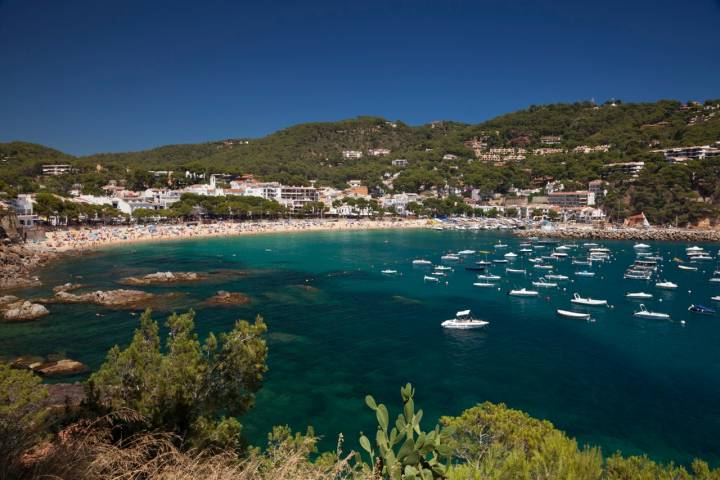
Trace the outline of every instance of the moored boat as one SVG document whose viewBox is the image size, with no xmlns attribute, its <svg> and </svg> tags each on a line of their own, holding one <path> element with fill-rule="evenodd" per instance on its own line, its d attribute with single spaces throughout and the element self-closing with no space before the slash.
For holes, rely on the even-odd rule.
<svg viewBox="0 0 720 480">
<path fill-rule="evenodd" d="M 508 295 L 512 296 L 525 297 L 535 297 L 539 295 L 539 291 L 529 290 L 525 288 L 520 288 L 522 289 L 515 289 L 508 291 Z"/>
<path fill-rule="evenodd" d="M 507 268 L 505 269 L 506 273 L 521 274 L 525 274 L 526 272 L 526 270 L 522 269 L 517 269 Z"/>
<path fill-rule="evenodd" d="M 633 315 L 637 317 L 655 319 L 669 319 L 670 315 L 665 313 L 648 311 L 644 304 L 640 304 L 640 310 L 633 313 Z"/>
<path fill-rule="evenodd" d="M 688 309 L 689 312 L 702 314 L 711 315 L 716 313 L 716 310 L 710 307 L 698 304 L 692 304 Z"/>
<path fill-rule="evenodd" d="M 582 305 L 593 306 L 607 306 L 607 300 L 593 299 L 589 297 L 582 297 L 576 292 L 571 300 L 571 303 Z"/>
<path fill-rule="evenodd" d="M 489 324 L 489 322 L 473 318 L 470 310 L 457 311 L 455 318 L 443 321 L 440 325 L 444 328 L 457 329 L 468 329 L 484 327 Z"/>
<path fill-rule="evenodd" d="M 649 293 L 641 292 L 629 292 L 625 294 L 626 298 L 635 299 L 649 299 L 653 297 L 653 295 Z"/>
<path fill-rule="evenodd" d="M 584 313 L 565 310 L 559 309 L 557 309 L 556 312 L 558 315 L 569 318 L 582 319 L 586 319 L 584 320 L 590 319 L 591 315 L 588 313 Z"/>
<path fill-rule="evenodd" d="M 439 279 L 437 278 L 438 277 L 425 275 L 423 279 L 424 281 L 429 282 L 439 282 Z"/>
<path fill-rule="evenodd" d="M 667 289 L 677 289 L 678 285 L 672 282 L 668 281 L 663 281 L 655 284 L 656 288 Z"/>
<path fill-rule="evenodd" d="M 398 273 L 397 270 L 389 269 L 385 269 L 381 271 L 382 274 L 389 275 L 394 275 Z"/>
<path fill-rule="evenodd" d="M 428 260 L 424 259 L 416 259 L 412 261 L 412 264 L 418 266 L 432 265 L 432 262 Z"/>
<path fill-rule="evenodd" d="M 585 277 L 593 277 L 595 276 L 595 272 L 593 272 L 584 270 L 582 271 L 577 271 L 574 273 L 576 276 Z"/>
</svg>

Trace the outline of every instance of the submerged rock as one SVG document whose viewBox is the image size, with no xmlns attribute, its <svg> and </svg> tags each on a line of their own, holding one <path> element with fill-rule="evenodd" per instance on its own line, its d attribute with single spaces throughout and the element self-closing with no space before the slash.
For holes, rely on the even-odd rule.
<svg viewBox="0 0 720 480">
<path fill-rule="evenodd" d="M 156 295 L 144 291 L 125 289 L 116 289 L 118 290 L 99 291 L 77 294 L 70 293 L 63 291 L 58 292 L 48 301 L 63 303 L 88 303 L 102 306 L 113 307 L 120 307 L 135 306 L 146 303 L 156 298 Z"/>
<path fill-rule="evenodd" d="M 29 355 L 24 355 L 19 357 L 18 357 L 10 363 L 11 368 L 20 369 L 29 369 L 31 370 L 43 364 L 45 361 L 44 357 Z"/>
<path fill-rule="evenodd" d="M 238 292 L 218 291 L 216 295 L 207 300 L 207 305 L 242 305 L 251 303 L 251 298 L 243 293 Z"/>
<path fill-rule="evenodd" d="M 6 322 L 25 321 L 33 320 L 35 319 L 49 314 L 48 309 L 42 305 L 21 300 L 14 303 L 6 304 L 3 308 L 2 312 L 3 318 Z"/>
<path fill-rule="evenodd" d="M 53 288 L 53 292 L 55 293 L 62 292 L 67 292 L 79 289 L 84 287 L 85 286 L 81 284 L 77 284 L 70 282 L 68 282 L 62 285 L 59 285 Z"/>
<path fill-rule="evenodd" d="M 158 272 L 138 277 L 126 277 L 120 280 L 119 283 L 127 285 L 146 285 L 159 284 L 176 283 L 198 281 L 204 278 L 203 276 L 195 272 L 171 272 Z"/>
</svg>

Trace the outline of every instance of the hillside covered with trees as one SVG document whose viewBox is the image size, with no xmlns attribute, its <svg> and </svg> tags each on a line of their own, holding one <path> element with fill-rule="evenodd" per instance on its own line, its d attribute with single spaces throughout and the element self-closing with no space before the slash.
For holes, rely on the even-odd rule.
<svg viewBox="0 0 720 480">
<path fill-rule="evenodd" d="M 662 100 L 654 103 L 624 103 L 616 101 L 598 105 L 588 102 L 534 106 L 474 125 L 445 121 L 415 127 L 377 117 L 360 117 L 350 120 L 296 125 L 258 139 L 235 139 L 191 145 L 170 145 L 140 152 L 98 154 L 77 158 L 42 146 L 18 142 L 0 145 L 0 189 L 8 194 L 44 190 L 64 195 L 76 183 L 87 193 L 99 193 L 99 187 L 111 180 L 123 181 L 130 188 L 167 185 L 167 178 L 156 179 L 147 170 L 174 170 L 171 182 L 177 187 L 187 183 L 183 172 L 242 174 L 251 173 L 263 180 L 303 186 L 314 180 L 320 185 L 344 187 L 349 179 L 359 179 L 370 187 L 378 187 L 388 193 L 425 191 L 432 188 L 457 187 L 469 191 L 474 187 L 484 193 L 506 193 L 511 187 L 528 188 L 551 178 L 571 188 L 585 188 L 588 181 L 604 177 L 610 184 L 605 207 L 614 220 L 644 210 L 653 223 L 682 223 L 717 217 L 720 204 L 720 181 L 715 158 L 672 166 L 653 150 L 678 146 L 711 145 L 720 140 L 720 100 L 709 100 L 703 103 Z M 500 165 L 478 159 L 471 142 L 481 142 L 484 148 L 525 148 L 525 158 Z M 604 165 L 632 161 L 646 161 L 647 167 L 636 180 L 620 175 L 606 178 Z M 52 178 L 40 177 L 42 163 L 67 162 L 76 167 L 76 174 Z M 556 147 L 564 152 L 540 155 L 533 150 L 546 146 L 543 136 L 558 136 Z M 576 146 L 610 145 L 609 151 L 573 152 Z M 390 155 L 372 157 L 367 151 L 376 148 L 389 149 Z M 361 158 L 345 158 L 342 153 L 345 149 L 364 152 Z M 392 166 L 392 159 L 407 159 L 407 166 Z"/>
</svg>

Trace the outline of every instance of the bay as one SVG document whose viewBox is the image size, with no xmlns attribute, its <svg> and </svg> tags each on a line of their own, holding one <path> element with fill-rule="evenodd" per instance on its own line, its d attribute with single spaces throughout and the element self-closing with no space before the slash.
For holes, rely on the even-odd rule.
<svg viewBox="0 0 720 480">
<path fill-rule="evenodd" d="M 255 408 L 242 420 L 247 437 L 260 445 L 273 425 L 286 424 L 301 430 L 311 424 L 322 437 L 321 448 L 334 450 L 339 431 L 345 433 L 346 449 L 357 448 L 358 433 L 375 431 L 375 420 L 362 400 L 369 392 L 397 415 L 400 385 L 411 381 L 416 388 L 416 404 L 425 410 L 425 427 L 430 428 L 440 415 L 455 415 L 482 401 L 501 402 L 552 422 L 582 443 L 601 446 L 606 455 L 620 448 L 625 454 L 648 453 L 652 458 L 686 463 L 696 456 L 720 465 L 720 325 L 718 316 L 695 316 L 686 310 L 691 303 L 710 304 L 710 296 L 720 295 L 720 285 L 708 282 L 716 262 L 705 262 L 697 272 L 679 270 L 669 259 L 684 256 L 686 244 L 651 243 L 652 249 L 665 258 L 661 277 L 681 285 L 676 291 L 661 291 L 649 283 L 622 279 L 623 270 L 636 258 L 630 242 L 601 242 L 613 251 L 613 262 L 593 266 L 594 278 L 573 277 L 573 272 L 587 267 L 571 265 L 570 259 L 556 262 L 556 270 L 572 278 L 558 289 L 542 291 L 539 298 L 521 299 L 505 295 L 510 288 L 531 287 L 530 281 L 543 274 L 520 256 L 510 267 L 527 269 L 528 276 L 505 274 L 505 264 L 490 267 L 503 277 L 492 290 L 472 287 L 476 272 L 464 271 L 466 260 L 438 284 L 423 283 L 424 270 L 411 266 L 412 259 L 424 257 L 438 263 L 442 254 L 463 249 L 492 250 L 499 239 L 510 246 L 487 257 L 498 258 L 507 251 L 518 252 L 520 240 L 507 235 L 486 232 L 417 230 L 278 234 L 127 245 L 65 259 L 41 272 L 45 287 L 20 292 L 21 296 L 47 296 L 52 286 L 72 280 L 99 289 L 117 288 L 121 277 L 169 270 L 210 272 L 210 279 L 205 282 L 142 288 L 154 292 L 179 292 L 184 294 L 157 308 L 156 319 L 193 307 L 200 336 L 230 329 L 236 319 L 263 316 L 268 325 L 269 370 Z M 139 313 L 84 305 L 50 305 L 51 315 L 30 323 L 0 325 L 0 356 L 59 354 L 79 360 L 95 370 L 113 344 L 127 345 L 138 323 Z M 557 317 L 556 308 L 568 309 L 574 293 L 609 300 L 610 308 L 592 308 L 594 323 Z M 482 330 L 456 331 L 441 329 L 440 323 L 466 307 L 491 324 Z M 671 314 L 672 321 L 645 320 L 631 316 L 640 304 L 624 298 L 625 292 L 643 290 L 656 295 L 645 303 L 649 309 Z M 210 307 L 203 303 L 218 290 L 241 291 L 253 299 L 247 306 Z M 379 273 L 384 268 L 399 270 L 395 277 Z"/>
</svg>

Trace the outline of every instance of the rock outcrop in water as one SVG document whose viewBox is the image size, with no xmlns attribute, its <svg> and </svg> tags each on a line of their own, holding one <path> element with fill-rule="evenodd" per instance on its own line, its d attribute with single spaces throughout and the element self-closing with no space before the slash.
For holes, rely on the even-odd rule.
<svg viewBox="0 0 720 480">
<path fill-rule="evenodd" d="M 75 294 L 64 291 L 59 291 L 52 298 L 43 300 L 49 303 L 86 303 L 109 307 L 141 307 L 158 297 L 151 293 L 137 290 L 123 289 L 103 291 L 100 290 L 92 292 Z"/>
<path fill-rule="evenodd" d="M 15 359 L 11 364 L 11 368 L 24 369 L 28 369 L 43 376 L 61 376 L 70 375 L 86 371 L 87 367 L 82 363 L 75 360 L 64 358 L 56 360 L 46 360 L 42 357 L 32 356 L 22 356 Z"/>
<path fill-rule="evenodd" d="M 67 292 L 72 291 L 83 288 L 86 286 L 84 285 L 69 282 L 55 287 L 54 286 L 53 291 L 54 293 L 63 292 Z"/>
<path fill-rule="evenodd" d="M 158 272 L 138 277 L 127 277 L 120 280 L 119 283 L 126 285 L 140 286 L 141 285 L 166 284 L 198 281 L 204 278 L 203 276 L 195 272 L 168 272 Z"/>
<path fill-rule="evenodd" d="M 5 296 L 0 296 L 0 318 L 6 322 L 15 322 L 32 320 L 49 314 L 49 311 L 43 305 L 20 299 L 10 294 Z"/>
<path fill-rule="evenodd" d="M 243 305 L 248 304 L 252 301 L 250 297 L 242 293 L 238 292 L 218 291 L 216 295 L 207 300 L 207 305 Z"/>
</svg>

